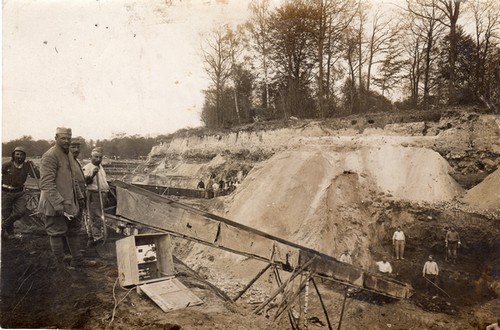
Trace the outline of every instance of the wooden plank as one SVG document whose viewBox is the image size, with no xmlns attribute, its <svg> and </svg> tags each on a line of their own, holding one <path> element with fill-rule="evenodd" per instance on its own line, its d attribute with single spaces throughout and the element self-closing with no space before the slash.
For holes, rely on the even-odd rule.
<svg viewBox="0 0 500 330">
<path fill-rule="evenodd" d="M 125 286 L 134 285 L 139 283 L 139 279 L 136 256 L 135 241 L 135 236 L 130 236 L 123 239 L 116 241 L 117 262 L 119 275 L 119 281 L 121 286 Z"/>
<path fill-rule="evenodd" d="M 120 216 L 138 221 L 151 226 L 159 228 L 207 242 L 214 243 L 218 230 L 218 222 L 206 218 L 197 214 L 192 214 L 174 204 L 169 203 L 163 198 L 158 196 L 159 199 L 151 199 L 145 195 L 138 194 L 123 188 L 117 186 L 117 208 L 116 213 Z"/>
<path fill-rule="evenodd" d="M 167 280 L 143 285 L 139 288 L 147 295 L 165 312 L 202 304 L 203 301 L 195 295 L 177 279 L 173 278 Z"/>
<path fill-rule="evenodd" d="M 381 276 L 382 275 L 371 274 L 367 273 L 364 277 L 364 281 L 363 286 L 369 289 L 400 298 L 409 298 L 411 294 L 410 288 L 405 285 L 401 282 L 395 280 L 391 280 Z"/>
<path fill-rule="evenodd" d="M 216 242 L 218 246 L 227 248 L 236 251 L 242 251 L 246 253 L 262 257 L 263 258 L 268 258 L 271 256 L 273 249 L 273 241 L 241 229 L 230 226 L 223 223 L 220 226 L 220 232 Z"/>
<path fill-rule="evenodd" d="M 157 252 L 161 275 L 166 276 L 174 275 L 175 271 L 173 259 L 173 249 L 171 235 L 162 235 L 158 237 L 158 252 Z"/>
<path fill-rule="evenodd" d="M 309 268 L 315 276 L 359 287 L 399 299 L 408 298 L 412 290 L 410 285 L 384 277 L 369 278 L 365 281 L 366 276 L 371 274 L 351 265 L 340 262 L 334 258 L 314 250 L 266 233 L 219 216 L 205 212 L 195 208 L 120 181 L 114 181 L 112 185 L 116 186 L 118 205 L 116 214 L 156 229 L 163 230 L 198 242 L 257 259 L 281 265 L 284 270 L 286 264 L 289 271 L 314 259 Z"/>
</svg>

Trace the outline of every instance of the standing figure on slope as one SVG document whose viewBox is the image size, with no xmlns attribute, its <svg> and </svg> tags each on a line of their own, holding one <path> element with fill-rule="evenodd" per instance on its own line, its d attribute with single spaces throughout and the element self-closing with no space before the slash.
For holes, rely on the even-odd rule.
<svg viewBox="0 0 500 330">
<path fill-rule="evenodd" d="M 447 248 L 447 260 L 450 260 L 449 259 L 454 263 L 456 262 L 457 256 L 457 248 L 461 245 L 460 238 L 458 232 L 453 228 L 455 227 L 450 227 L 446 235 L 445 240 L 445 245 Z"/>
<path fill-rule="evenodd" d="M 351 265 L 353 264 L 351 256 L 349 253 L 350 252 L 346 249 L 341 255 L 339 259 L 340 262 L 346 263 Z"/>
<path fill-rule="evenodd" d="M 103 149 L 100 147 L 95 147 L 91 153 L 91 162 L 82 168 L 87 186 L 87 207 L 92 229 L 92 236 L 93 242 L 88 242 L 92 244 L 101 241 L 105 239 L 102 217 L 104 217 L 104 210 L 109 204 L 108 196 L 109 190 L 109 184 L 108 184 L 105 171 L 101 164 L 103 159 Z"/>
<path fill-rule="evenodd" d="M 24 148 L 20 147 L 16 147 L 11 154 L 11 161 L 2 164 L 2 196 L 1 200 L 2 218 L 2 238 L 14 238 L 14 222 L 26 215 L 27 205 L 27 200 L 24 190 L 24 186 L 27 179 L 28 175 L 34 178 L 40 178 L 40 173 L 37 167 L 30 161 L 26 161 L 26 152 Z"/>
<path fill-rule="evenodd" d="M 405 235 L 400 226 L 398 226 L 396 231 L 394 233 L 392 238 L 395 251 L 395 256 L 396 260 L 404 260 L 405 239 Z"/>
<path fill-rule="evenodd" d="M 81 223 L 77 217 L 84 203 L 84 198 L 76 180 L 74 172 L 78 166 L 75 161 L 73 155 L 69 153 L 72 131 L 68 128 L 57 128 L 55 138 L 56 144 L 43 154 L 40 167 L 41 177 L 41 192 L 39 204 L 39 210 L 44 216 L 46 231 L 49 237 L 50 245 L 56 261 L 57 269 L 65 268 L 64 259 L 64 240 L 65 238 L 72 257 L 69 268 L 79 267 L 83 266 L 83 257 L 80 249 L 79 234 Z"/>
</svg>

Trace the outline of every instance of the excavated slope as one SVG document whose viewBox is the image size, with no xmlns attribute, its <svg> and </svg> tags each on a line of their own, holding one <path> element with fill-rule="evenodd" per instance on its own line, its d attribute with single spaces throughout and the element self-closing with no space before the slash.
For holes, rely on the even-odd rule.
<svg viewBox="0 0 500 330">
<path fill-rule="evenodd" d="M 484 179 L 481 183 L 469 190 L 467 192 L 462 200 L 465 203 L 469 204 L 471 207 L 496 211 L 500 210 L 500 169 L 497 170 Z"/>
<path fill-rule="evenodd" d="M 361 265 L 369 263 L 368 248 L 370 244 L 369 237 L 363 236 L 377 220 L 372 215 L 366 207 L 381 194 L 400 200 L 422 201 L 431 203 L 451 200 L 463 191 L 449 175 L 449 165 L 439 154 L 428 149 L 387 145 L 364 147 L 357 150 L 338 152 L 300 150 L 283 152 L 272 157 L 250 173 L 234 196 L 226 217 L 263 231 L 307 246 L 336 257 L 345 248 L 360 250 Z"/>
</svg>

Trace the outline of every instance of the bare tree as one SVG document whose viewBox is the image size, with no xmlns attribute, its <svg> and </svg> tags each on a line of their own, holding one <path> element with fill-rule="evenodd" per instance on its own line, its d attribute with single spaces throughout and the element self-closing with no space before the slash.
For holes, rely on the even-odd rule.
<svg viewBox="0 0 500 330">
<path fill-rule="evenodd" d="M 253 42 L 253 47 L 259 55 L 260 59 L 260 64 L 264 78 L 263 80 L 264 84 L 264 90 L 263 105 L 265 108 L 269 108 L 269 62 L 268 57 L 270 44 L 268 27 L 270 11 L 270 0 L 252 0 L 249 6 L 251 17 L 247 25 L 247 27 L 251 34 Z"/>
<path fill-rule="evenodd" d="M 429 3 L 428 0 L 407 0 L 408 9 L 412 18 L 409 27 L 411 33 L 418 35 L 420 40 L 422 41 L 423 63 L 423 98 L 422 102 L 425 110 L 429 107 L 429 102 L 431 86 L 431 72 L 433 63 L 435 59 L 435 50 L 438 39 L 441 37 L 444 30 L 444 26 L 438 22 L 444 20 L 444 15 L 437 5 L 437 3 Z"/>
<path fill-rule="evenodd" d="M 457 39 L 457 25 L 460 13 L 460 7 L 462 0 L 418 0 L 412 1 L 408 0 L 408 10 L 417 16 L 428 19 L 435 19 L 437 18 L 426 14 L 426 11 L 414 11 L 411 4 L 417 2 L 421 7 L 434 8 L 438 10 L 442 15 L 438 15 L 437 21 L 448 28 L 449 28 L 449 36 L 450 44 L 448 52 L 448 58 L 449 70 L 448 74 L 449 78 L 448 83 L 448 103 L 453 105 L 456 101 L 455 80 L 455 64 L 457 55 L 456 51 Z M 433 9 L 427 12 L 435 13 Z"/>
<path fill-rule="evenodd" d="M 359 39 L 359 32 L 355 29 L 347 29 L 345 34 L 344 51 L 344 58 L 347 64 L 349 75 L 344 84 L 344 106 L 348 111 L 349 113 L 358 112 L 360 109 L 360 88 L 356 86 L 358 72 L 361 71 L 359 58 L 361 57 L 359 45 L 361 42 Z"/>
<path fill-rule="evenodd" d="M 226 26 L 220 26 L 222 27 L 217 27 L 205 38 L 201 48 L 205 71 L 212 83 L 212 90 L 214 95 L 213 100 L 214 104 L 213 125 L 219 128 L 222 124 L 222 112 L 221 99 L 224 87 L 231 75 L 233 67 L 233 52 L 232 45 L 230 41 L 230 29 Z"/>
<path fill-rule="evenodd" d="M 341 56 L 334 56 L 340 52 L 339 45 L 341 41 L 343 33 L 352 21 L 357 10 L 359 3 L 357 0 L 315 0 L 314 5 L 317 11 L 315 36 L 317 40 L 317 57 L 318 65 L 317 88 L 317 98 L 319 117 L 324 118 L 326 114 L 326 105 L 330 100 L 332 73 L 332 69 L 335 63 Z"/>
<path fill-rule="evenodd" d="M 494 74 L 489 73 L 487 68 L 492 66 L 490 64 L 495 53 L 494 49 L 498 47 L 500 35 L 500 3 L 496 0 L 473 0 L 469 3 L 470 13 L 471 13 L 475 29 L 474 35 L 476 50 L 476 77 L 475 94 L 477 98 L 484 100 L 487 104 L 491 97 L 492 86 L 496 83 Z"/>
<path fill-rule="evenodd" d="M 384 62 L 389 63 L 392 61 L 387 62 L 387 60 L 392 58 L 394 60 L 397 55 L 397 41 L 399 34 L 398 20 L 391 18 L 382 19 L 382 14 L 378 11 L 376 11 L 372 18 L 371 28 L 367 45 L 367 58 L 366 81 L 366 92 L 369 93 L 372 76 L 372 70 L 374 65 Z"/>
</svg>

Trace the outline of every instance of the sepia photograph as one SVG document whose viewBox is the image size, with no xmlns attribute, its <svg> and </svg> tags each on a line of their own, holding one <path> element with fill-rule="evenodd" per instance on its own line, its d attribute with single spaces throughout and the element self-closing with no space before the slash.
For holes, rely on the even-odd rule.
<svg viewBox="0 0 500 330">
<path fill-rule="evenodd" d="M 0 274 L 0 329 L 25 329 L 303 330 L 412 329 L 500 330 L 500 0 L 2 0 L 2 164 Z"/>
</svg>

